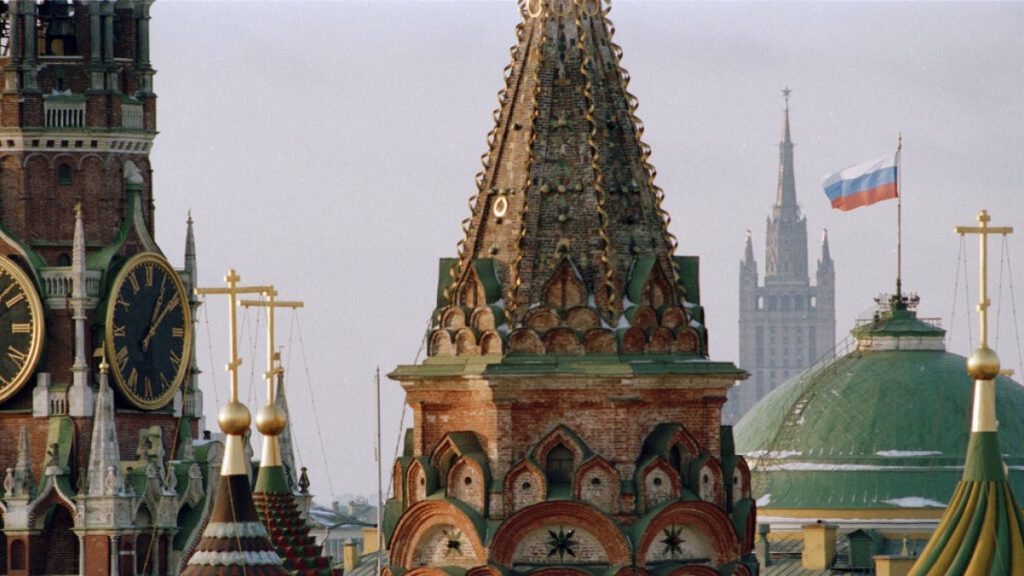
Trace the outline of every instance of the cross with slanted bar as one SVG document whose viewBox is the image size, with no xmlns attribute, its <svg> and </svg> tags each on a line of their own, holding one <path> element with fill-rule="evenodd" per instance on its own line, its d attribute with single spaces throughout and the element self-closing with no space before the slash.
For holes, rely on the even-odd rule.
<svg viewBox="0 0 1024 576">
<path fill-rule="evenodd" d="M 229 325 L 230 363 L 226 366 L 231 376 L 231 402 L 238 402 L 238 368 L 243 361 L 238 355 L 237 345 L 236 322 L 237 294 L 256 294 L 265 293 L 269 290 L 273 290 L 272 286 L 255 286 L 247 287 L 237 286 L 241 279 L 234 269 L 230 269 L 224 280 L 229 286 L 225 288 L 196 288 L 194 292 L 198 295 L 229 295 Z"/>
<path fill-rule="evenodd" d="M 980 322 L 980 333 L 979 348 L 987 348 L 987 310 L 990 304 L 987 292 L 987 236 L 994 234 L 1007 235 L 1013 233 L 1013 227 L 992 227 L 988 225 L 991 219 L 989 214 L 985 209 L 977 214 L 977 220 L 981 225 L 977 227 L 961 226 L 955 227 L 955 232 L 962 236 L 966 234 L 978 234 L 980 247 L 980 261 L 979 302 L 978 307 Z"/>
<path fill-rule="evenodd" d="M 275 308 L 282 308 L 298 309 L 305 305 L 300 301 L 279 301 L 275 299 L 278 293 L 272 286 L 263 293 L 267 300 L 262 301 L 252 300 L 241 300 L 240 305 L 244 307 L 263 307 L 267 309 L 268 321 L 267 343 L 268 349 L 268 369 L 265 374 L 268 384 L 267 404 L 272 404 L 276 399 L 276 394 L 273 383 L 274 376 L 284 370 L 275 364 L 275 360 L 280 362 L 280 353 L 275 351 Z"/>
</svg>

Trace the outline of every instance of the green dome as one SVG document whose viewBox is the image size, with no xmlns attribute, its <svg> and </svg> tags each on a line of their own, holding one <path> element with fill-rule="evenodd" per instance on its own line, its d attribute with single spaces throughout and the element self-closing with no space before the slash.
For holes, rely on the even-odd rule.
<svg viewBox="0 0 1024 576">
<path fill-rule="evenodd" d="M 916 318 L 913 312 L 897 309 L 852 332 L 858 345 L 853 352 L 813 367 L 790 380 L 760 401 L 735 427 L 737 453 L 745 455 L 752 468 L 752 487 L 762 509 L 876 509 L 945 507 L 962 475 L 970 429 L 974 384 L 966 371 L 966 358 L 945 351 L 942 330 Z M 1007 377 L 997 378 L 997 411 L 1000 446 L 1015 494 L 1024 494 L 1024 388 Z"/>
</svg>

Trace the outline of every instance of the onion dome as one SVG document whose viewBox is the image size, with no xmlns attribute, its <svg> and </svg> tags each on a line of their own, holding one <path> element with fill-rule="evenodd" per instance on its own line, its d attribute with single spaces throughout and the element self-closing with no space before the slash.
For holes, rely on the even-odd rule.
<svg viewBox="0 0 1024 576">
<path fill-rule="evenodd" d="M 752 488 L 759 501 L 759 517 L 827 518 L 829 511 L 858 510 L 858 518 L 902 518 L 900 508 L 933 509 L 935 518 L 947 503 L 965 469 L 963 461 L 973 443 L 962 426 L 971 416 L 974 383 L 966 368 L 966 358 L 945 351 L 944 332 L 935 320 L 919 318 L 915 312 L 895 306 L 854 329 L 850 338 L 840 348 L 853 344 L 851 351 L 816 365 L 788 381 L 759 402 L 735 427 L 737 452 L 745 454 L 752 467 Z M 995 409 L 1003 431 L 1000 448 L 1010 469 L 1009 482 L 1017 493 L 1024 489 L 1024 419 L 1024 387 L 1000 375 L 995 380 L 1000 402 Z"/>
<path fill-rule="evenodd" d="M 232 576 L 244 574 L 250 576 L 284 576 L 289 573 L 282 567 L 282 562 L 268 538 L 267 531 L 257 515 L 245 463 L 242 435 L 249 427 L 250 415 L 246 407 L 234 399 L 220 410 L 219 423 L 226 436 L 225 453 L 218 488 L 209 520 L 198 543 L 183 572 L 183 576 Z"/>
<path fill-rule="evenodd" d="M 649 162 L 650 148 L 642 141 L 643 125 L 636 115 L 637 101 L 628 91 L 629 74 L 620 66 L 621 50 L 613 41 L 613 29 L 600 0 L 532 0 L 520 2 L 523 13 L 500 101 L 477 183 L 458 256 L 441 262 L 438 302 L 428 352 L 431 357 L 512 354 L 656 354 L 683 353 L 706 357 L 707 342 L 699 300 L 697 258 L 675 256 L 676 240 L 668 230 L 669 217 L 662 207 L 664 192 L 654 183 L 655 171 Z"/>
</svg>

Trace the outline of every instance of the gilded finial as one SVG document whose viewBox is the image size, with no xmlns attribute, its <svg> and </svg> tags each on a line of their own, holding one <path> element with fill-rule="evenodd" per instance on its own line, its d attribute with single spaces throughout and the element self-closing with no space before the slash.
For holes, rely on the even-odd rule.
<svg viewBox="0 0 1024 576">
<path fill-rule="evenodd" d="M 101 374 L 108 374 L 109 370 L 109 365 L 106 359 L 105 352 L 100 352 L 100 358 L 99 369 Z"/>
</svg>

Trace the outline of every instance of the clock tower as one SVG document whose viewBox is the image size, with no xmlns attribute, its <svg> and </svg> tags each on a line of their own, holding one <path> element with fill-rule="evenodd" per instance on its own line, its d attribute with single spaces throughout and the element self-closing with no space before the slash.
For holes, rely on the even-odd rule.
<svg viewBox="0 0 1024 576">
<path fill-rule="evenodd" d="M 184 267 L 176 270 L 155 241 L 155 203 L 149 154 L 157 133 L 154 71 L 149 58 L 150 0 L 9 0 L 0 6 L 0 316 L 0 435 L 11 440 L 0 443 L 0 563 L 8 574 L 62 574 L 175 573 L 195 542 L 208 503 L 207 481 L 210 465 L 219 465 L 220 444 L 195 445 L 202 408 L 195 377 L 192 315 L 199 302 L 192 296 L 196 267 L 190 219 Z"/>
</svg>

